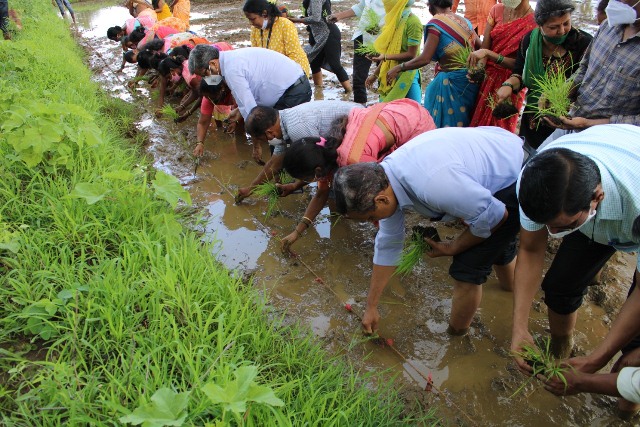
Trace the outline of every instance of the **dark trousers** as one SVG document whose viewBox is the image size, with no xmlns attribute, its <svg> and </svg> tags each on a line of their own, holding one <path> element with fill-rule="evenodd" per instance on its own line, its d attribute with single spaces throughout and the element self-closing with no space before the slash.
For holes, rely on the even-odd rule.
<svg viewBox="0 0 640 427">
<path fill-rule="evenodd" d="M 367 100 L 367 91 L 365 86 L 365 82 L 369 74 L 369 72 L 372 62 L 363 55 L 354 54 L 353 65 L 353 84 L 354 102 L 366 104 Z M 363 39 L 361 35 L 354 40 L 354 49 L 358 48 L 362 45 Z"/>
<path fill-rule="evenodd" d="M 333 72 L 341 83 L 349 79 L 348 75 L 341 63 L 341 35 L 338 27 L 334 24 L 328 24 L 330 33 L 327 41 L 323 49 L 314 59 L 310 64 L 312 73 L 314 74 L 321 71 L 321 67 L 325 66 L 328 71 Z"/>
<path fill-rule="evenodd" d="M 311 99 L 312 91 L 307 76 L 303 74 L 299 79 L 284 92 L 273 107 L 274 109 L 279 110 L 290 108 L 310 101 Z"/>
<path fill-rule="evenodd" d="M 8 7 L 8 0 L 0 0 L 0 28 L 4 34 L 8 32 L 8 25 L 9 21 L 8 12 L 9 8 Z"/>
</svg>

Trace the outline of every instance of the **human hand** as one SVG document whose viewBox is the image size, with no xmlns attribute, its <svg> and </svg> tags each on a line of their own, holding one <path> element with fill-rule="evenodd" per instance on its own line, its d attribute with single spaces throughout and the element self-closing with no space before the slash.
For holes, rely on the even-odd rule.
<svg viewBox="0 0 640 427">
<path fill-rule="evenodd" d="M 604 365 L 601 365 L 590 356 L 578 356 L 566 360 L 562 363 L 569 365 L 574 370 L 585 373 L 594 373 L 598 371 Z"/>
<path fill-rule="evenodd" d="M 185 114 L 184 114 L 175 119 L 174 120 L 175 123 L 181 123 L 187 120 L 190 115 L 191 114 L 187 113 Z"/>
<path fill-rule="evenodd" d="M 196 145 L 195 149 L 194 147 L 193 155 L 196 157 L 201 157 L 204 153 L 204 145 L 202 142 L 198 142 Z"/>
<path fill-rule="evenodd" d="M 296 242 L 300 235 L 295 229 L 293 232 L 286 236 L 281 240 L 281 249 L 284 254 L 288 254 L 292 251 L 290 249 L 292 244 Z"/>
<path fill-rule="evenodd" d="M 339 21 L 340 20 L 336 17 L 337 16 L 333 14 L 326 16 L 326 21 L 329 23 L 335 23 Z"/>
<path fill-rule="evenodd" d="M 615 363 L 612 368 L 612 372 L 619 372 L 622 368 L 627 367 L 636 367 L 640 366 L 640 348 L 637 348 L 632 351 L 620 357 Z"/>
<path fill-rule="evenodd" d="M 375 333 L 377 331 L 380 317 L 377 307 L 373 306 L 367 305 L 361 322 L 364 333 L 368 335 Z"/>
<path fill-rule="evenodd" d="M 371 75 L 366 79 L 365 84 L 365 85 L 369 90 L 373 89 L 373 87 L 378 78 L 379 77 L 375 75 Z"/>
<path fill-rule="evenodd" d="M 385 55 L 381 54 L 377 55 L 379 56 L 367 56 L 367 58 L 371 60 L 373 62 L 377 63 L 381 62 L 385 60 Z"/>
<path fill-rule="evenodd" d="M 480 49 L 470 53 L 470 54 L 467 61 L 468 65 L 472 68 L 478 66 L 481 60 L 484 60 L 485 65 L 488 56 L 489 50 L 487 49 Z"/>
<path fill-rule="evenodd" d="M 238 204 L 242 202 L 245 199 L 250 196 L 252 190 L 248 187 L 243 187 L 238 190 L 238 192 L 235 197 L 235 203 Z"/>
<path fill-rule="evenodd" d="M 509 86 L 501 86 L 496 92 L 496 99 L 497 103 L 500 103 L 510 98 L 513 93 L 513 89 Z"/>
<path fill-rule="evenodd" d="M 431 250 L 427 252 L 427 256 L 431 258 L 435 258 L 445 256 L 452 256 L 456 254 L 455 245 L 455 240 L 451 241 L 436 241 L 426 237 L 423 239 L 431 246 Z"/>
<path fill-rule="evenodd" d="M 396 80 L 400 72 L 402 71 L 400 66 L 398 65 L 389 70 L 387 74 L 387 84 L 390 85 Z"/>
<path fill-rule="evenodd" d="M 519 331 L 513 331 L 512 335 L 510 351 L 515 360 L 516 364 L 520 371 L 528 375 L 531 375 L 533 371 L 531 366 L 527 363 L 521 355 L 523 352 L 522 346 L 526 344 L 536 347 L 536 345 L 531 335 L 528 330 L 524 329 Z"/>
<path fill-rule="evenodd" d="M 574 369 L 569 365 L 562 363 L 559 365 L 569 368 L 562 372 L 562 377 L 553 374 L 551 377 L 546 377 L 541 374 L 536 377 L 545 383 L 544 388 L 548 391 L 558 396 L 563 396 L 572 395 L 582 392 L 581 387 L 582 381 L 586 376 L 593 375 L 580 372 Z"/>
<path fill-rule="evenodd" d="M 161 108 L 157 108 L 159 109 L 156 109 L 154 113 L 157 118 L 161 118 L 163 115 L 162 109 Z"/>
<path fill-rule="evenodd" d="M 297 190 L 299 187 L 295 181 L 294 183 L 282 184 L 276 184 L 280 197 L 285 197 Z"/>
</svg>

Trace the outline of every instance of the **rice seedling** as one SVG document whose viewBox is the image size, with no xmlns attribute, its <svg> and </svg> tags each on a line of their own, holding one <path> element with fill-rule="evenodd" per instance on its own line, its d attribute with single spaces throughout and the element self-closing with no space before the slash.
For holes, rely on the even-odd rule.
<svg viewBox="0 0 640 427">
<path fill-rule="evenodd" d="M 167 117 L 172 120 L 178 119 L 179 115 L 171 105 L 167 104 L 165 104 L 161 109 L 162 115 Z"/>
<path fill-rule="evenodd" d="M 363 30 L 368 33 L 372 35 L 378 35 L 380 31 L 380 18 L 376 12 L 371 8 L 367 8 L 364 13 L 364 17 L 363 22 L 364 22 L 364 26 Z"/>
<path fill-rule="evenodd" d="M 399 264 L 396 269 L 394 274 L 405 276 L 410 273 L 418 262 L 423 258 L 425 254 L 431 250 L 431 246 L 425 241 L 425 237 L 431 238 L 433 240 L 440 241 L 437 230 L 433 227 L 425 227 L 417 226 L 413 228 L 411 236 L 405 243 Z"/>
<path fill-rule="evenodd" d="M 566 67 L 560 67 L 550 70 L 542 76 L 538 76 L 534 78 L 536 84 L 538 89 L 532 92 L 544 102 L 531 104 L 531 107 L 535 114 L 536 119 L 547 117 L 557 124 L 562 124 L 558 117 L 567 117 L 571 106 L 570 94 L 573 87 L 573 80 L 565 77 Z"/>
<path fill-rule="evenodd" d="M 549 379 L 558 378 L 566 387 L 567 383 L 564 373 L 571 368 L 566 365 L 559 365 L 551 353 L 551 342 L 550 338 L 545 338 L 536 340 L 536 344 L 524 343 L 521 344 L 521 351 L 514 352 L 513 356 L 522 358 L 532 369 L 532 376 L 523 383 L 510 397 L 514 397 L 524 389 L 536 376 L 540 374 Z"/>
<path fill-rule="evenodd" d="M 373 44 L 374 43 L 363 43 L 357 48 L 353 51 L 357 54 L 365 56 L 377 56 L 378 54 Z"/>
<path fill-rule="evenodd" d="M 452 70 L 464 69 L 468 68 L 468 59 L 473 50 L 472 46 L 468 44 L 455 51 L 451 58 L 450 62 Z"/>
<path fill-rule="evenodd" d="M 279 204 L 280 192 L 276 184 L 272 181 L 268 181 L 258 185 L 254 189 L 252 193 L 253 194 L 260 197 L 267 197 L 267 208 L 265 212 L 265 219 L 270 218 L 275 212 L 279 210 Z"/>
</svg>

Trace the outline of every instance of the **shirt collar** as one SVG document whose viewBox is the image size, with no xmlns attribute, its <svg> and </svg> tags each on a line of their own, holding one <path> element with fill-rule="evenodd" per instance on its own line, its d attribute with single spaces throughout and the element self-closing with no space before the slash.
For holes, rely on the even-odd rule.
<svg viewBox="0 0 640 427">
<path fill-rule="evenodd" d="M 280 123 L 280 125 L 282 133 L 282 139 L 283 141 L 287 141 L 289 140 L 289 136 L 285 125 L 286 121 L 284 120 L 285 112 L 286 111 L 278 111 Z"/>
<path fill-rule="evenodd" d="M 600 171 L 602 187 L 604 192 L 604 198 L 600 203 L 598 210 L 598 219 L 611 220 L 623 220 L 623 208 L 622 201 L 615 182 L 608 170 L 596 160 L 596 163 Z"/>
</svg>

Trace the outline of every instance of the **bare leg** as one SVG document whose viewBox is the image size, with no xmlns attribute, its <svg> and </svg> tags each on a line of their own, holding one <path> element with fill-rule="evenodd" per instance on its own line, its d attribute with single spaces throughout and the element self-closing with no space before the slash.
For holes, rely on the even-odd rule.
<svg viewBox="0 0 640 427">
<path fill-rule="evenodd" d="M 342 82 L 341 83 L 341 84 L 345 91 L 345 93 L 349 94 L 352 92 L 352 88 L 350 80 L 346 80 Z"/>
<path fill-rule="evenodd" d="M 311 75 L 315 86 L 318 87 L 323 85 L 322 72 L 320 71 Z"/>
<path fill-rule="evenodd" d="M 452 302 L 452 309 L 448 332 L 454 335 L 463 335 L 467 331 L 480 304 L 482 296 L 482 287 L 479 285 L 457 281 L 454 281 L 453 297 Z"/>
<path fill-rule="evenodd" d="M 497 276 L 500 287 L 504 290 L 509 292 L 513 291 L 514 281 L 514 275 L 516 260 L 518 258 L 514 258 L 514 260 L 508 264 L 504 265 L 495 265 L 494 270 Z"/>
<path fill-rule="evenodd" d="M 551 333 L 551 350 L 555 357 L 563 359 L 569 357 L 573 346 L 573 330 L 574 330 L 577 318 L 577 312 L 565 315 L 559 314 L 550 309 L 548 311 L 549 322 Z"/>
</svg>

